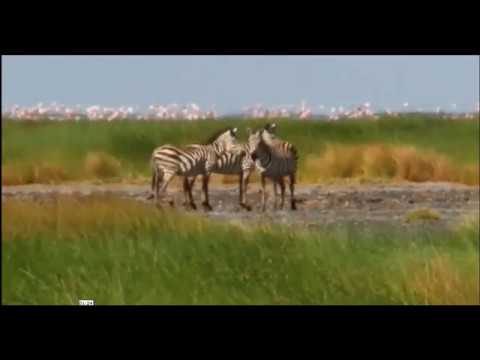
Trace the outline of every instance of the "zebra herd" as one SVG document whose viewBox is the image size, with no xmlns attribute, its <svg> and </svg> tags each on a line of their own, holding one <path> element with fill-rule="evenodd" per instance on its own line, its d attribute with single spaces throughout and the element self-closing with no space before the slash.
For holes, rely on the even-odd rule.
<svg viewBox="0 0 480 360">
<path fill-rule="evenodd" d="M 248 128 L 248 143 L 238 143 L 237 136 L 238 128 L 230 128 L 222 130 L 213 135 L 205 144 L 194 144 L 181 148 L 170 145 L 164 145 L 157 148 L 153 151 L 151 159 L 152 174 L 152 193 L 148 199 L 153 199 L 158 206 L 161 196 L 175 176 L 183 176 L 183 190 L 185 198 L 185 204 L 193 209 L 197 209 L 192 194 L 192 189 L 198 175 L 202 177 L 203 200 L 202 205 L 207 210 L 212 210 L 209 200 L 208 187 L 211 174 L 239 175 L 239 205 L 250 212 L 251 206 L 246 203 L 247 188 L 250 176 L 256 169 L 261 178 L 262 194 L 262 211 L 266 211 L 266 177 L 273 182 L 274 190 L 275 208 L 277 208 L 278 186 L 281 192 L 280 209 L 284 207 L 285 189 L 284 177 L 289 177 L 290 199 L 291 209 L 296 211 L 296 204 L 294 192 L 295 187 L 298 156 L 296 148 L 291 144 L 278 138 L 275 134 L 276 124 L 272 123 L 253 132 Z"/>
</svg>

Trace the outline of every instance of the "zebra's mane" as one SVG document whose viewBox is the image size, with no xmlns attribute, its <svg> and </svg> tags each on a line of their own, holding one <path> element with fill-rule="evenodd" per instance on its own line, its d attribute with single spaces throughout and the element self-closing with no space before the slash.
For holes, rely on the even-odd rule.
<svg viewBox="0 0 480 360">
<path fill-rule="evenodd" d="M 267 131 L 267 128 L 268 124 L 267 126 L 263 126 L 259 128 L 258 128 L 251 132 L 254 134 L 258 132 L 263 142 L 263 138 L 262 135 L 264 131 Z"/>
<path fill-rule="evenodd" d="M 213 143 L 220 135 L 224 133 L 228 130 L 232 130 L 232 128 L 230 127 L 229 127 L 219 130 L 209 137 L 206 141 L 201 144 L 206 145 L 208 145 Z"/>
</svg>

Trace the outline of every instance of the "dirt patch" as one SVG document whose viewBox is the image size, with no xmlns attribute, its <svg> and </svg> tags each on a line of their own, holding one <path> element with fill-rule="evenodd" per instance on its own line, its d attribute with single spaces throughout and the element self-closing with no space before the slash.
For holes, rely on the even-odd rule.
<svg viewBox="0 0 480 360">
<path fill-rule="evenodd" d="M 214 209 L 210 212 L 202 211 L 200 184 L 196 184 L 194 194 L 199 210 L 195 211 L 200 215 L 244 225 L 252 224 L 275 223 L 300 226 L 306 228 L 342 223 L 349 223 L 361 226 L 369 224 L 394 224 L 407 227 L 415 226 L 436 227 L 457 222 L 467 215 L 478 214 L 479 208 L 479 188 L 449 183 L 403 183 L 399 184 L 351 185 L 314 185 L 297 187 L 298 211 L 289 210 L 288 191 L 284 210 L 273 210 L 273 193 L 271 184 L 268 188 L 267 209 L 264 213 L 260 211 L 261 196 L 259 186 L 255 184 L 250 185 L 247 199 L 254 209 L 250 212 L 241 209 L 238 203 L 238 189 L 236 185 L 216 185 L 210 189 L 210 202 Z M 65 196 L 84 197 L 103 195 L 130 199 L 145 202 L 150 190 L 148 185 L 107 184 L 103 185 L 79 184 L 68 185 L 42 185 L 2 186 L 2 201 L 9 198 L 33 199 L 37 201 L 50 201 L 61 195 Z M 413 224 L 405 221 L 405 215 L 417 209 L 430 209 L 439 214 L 439 219 L 433 223 L 418 221 Z M 180 189 L 172 187 L 168 192 L 168 197 L 173 199 L 176 207 L 182 209 L 184 198 Z M 169 206 L 165 201 L 164 206 Z"/>
</svg>

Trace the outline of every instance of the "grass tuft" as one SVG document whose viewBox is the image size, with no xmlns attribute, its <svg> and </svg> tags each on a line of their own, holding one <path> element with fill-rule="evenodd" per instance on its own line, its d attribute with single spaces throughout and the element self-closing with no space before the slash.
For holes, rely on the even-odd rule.
<svg viewBox="0 0 480 360">
<path fill-rule="evenodd" d="M 116 177 L 120 175 L 121 168 L 121 164 L 119 160 L 112 156 L 108 154 L 101 152 L 91 152 L 86 155 L 84 167 L 86 174 L 99 178 L 107 178 Z"/>
<path fill-rule="evenodd" d="M 435 221 L 440 220 L 440 214 L 437 212 L 431 209 L 425 208 L 421 208 L 423 209 L 417 209 L 413 210 L 406 215 L 405 220 L 407 223 L 411 223 L 417 221 Z"/>
<path fill-rule="evenodd" d="M 9 165 L 2 167 L 2 185 L 18 185 L 38 183 L 49 184 L 57 184 L 70 179 L 70 178 L 66 171 L 62 165 L 52 164 L 44 162 L 38 164 L 31 164 Z"/>
<path fill-rule="evenodd" d="M 478 271 L 474 271 L 463 273 L 452 261 L 450 256 L 444 255 L 438 255 L 423 264 L 416 264 L 418 265 L 408 270 L 410 274 L 406 281 L 406 285 L 417 297 L 421 304 L 430 305 L 479 305 L 479 276 Z M 471 257 L 467 260 L 471 262 L 471 266 L 475 266 L 475 259 Z"/>
<path fill-rule="evenodd" d="M 412 146 L 387 146 L 383 144 L 357 145 L 349 146 L 337 144 L 329 144 L 322 156 L 308 156 L 306 162 L 306 166 L 310 171 L 300 179 L 305 181 L 309 180 L 313 182 L 339 178 L 386 179 L 417 182 L 435 181 L 458 182 L 470 185 L 479 185 L 478 171 L 479 167 L 474 165 L 467 166 L 455 165 L 445 156 L 432 151 L 422 151 Z"/>
</svg>

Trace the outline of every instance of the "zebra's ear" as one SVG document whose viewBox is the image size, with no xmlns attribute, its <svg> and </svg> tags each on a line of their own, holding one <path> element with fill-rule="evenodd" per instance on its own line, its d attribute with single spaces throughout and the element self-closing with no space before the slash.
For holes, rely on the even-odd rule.
<svg viewBox="0 0 480 360">
<path fill-rule="evenodd" d="M 236 136 L 236 134 L 238 130 L 237 128 L 233 128 L 231 131 L 232 136 Z"/>
<path fill-rule="evenodd" d="M 272 123 L 270 124 L 268 129 L 271 131 L 275 131 L 276 129 L 276 124 L 274 123 Z"/>
</svg>

